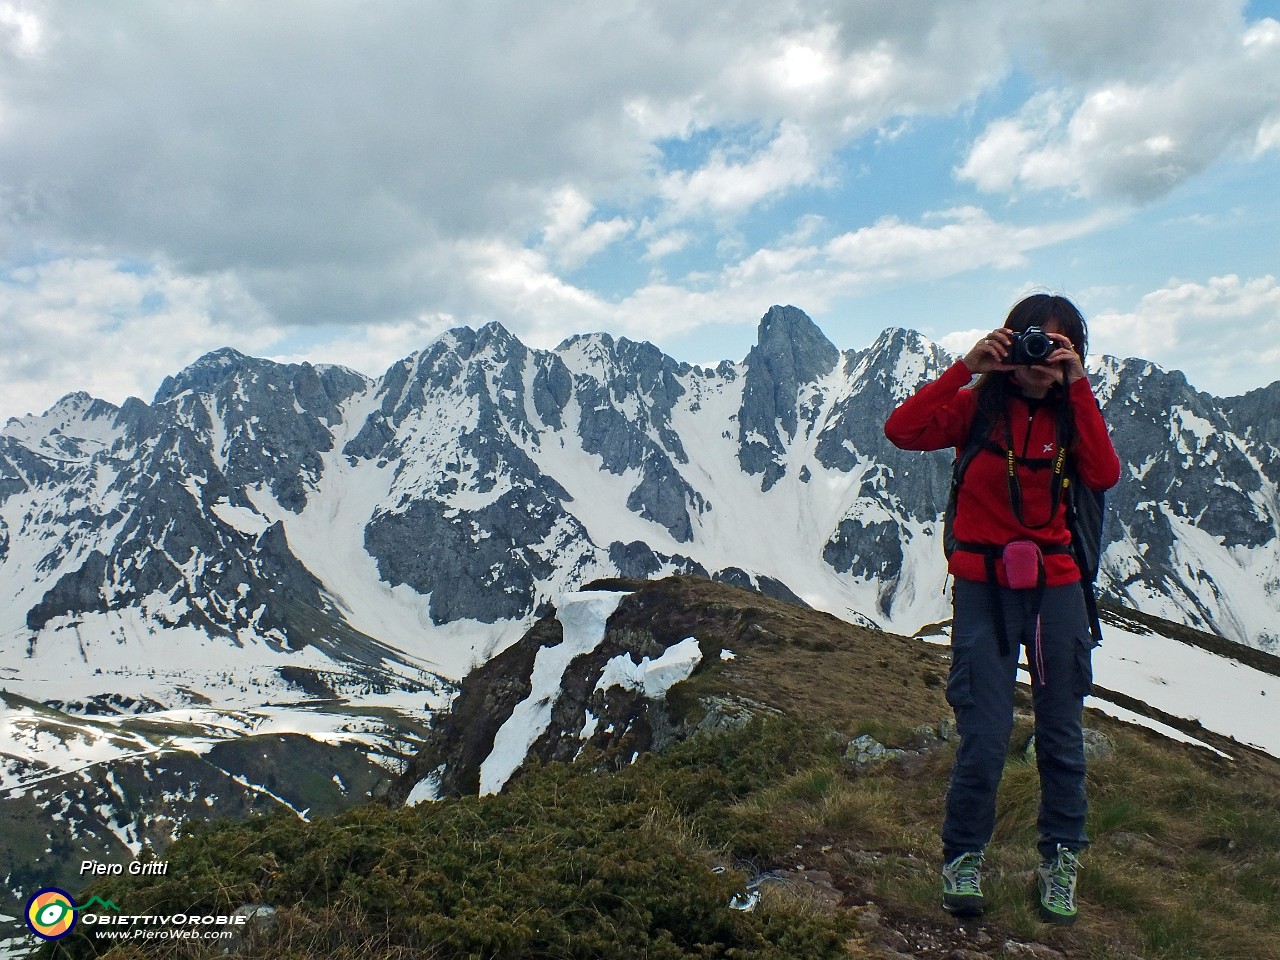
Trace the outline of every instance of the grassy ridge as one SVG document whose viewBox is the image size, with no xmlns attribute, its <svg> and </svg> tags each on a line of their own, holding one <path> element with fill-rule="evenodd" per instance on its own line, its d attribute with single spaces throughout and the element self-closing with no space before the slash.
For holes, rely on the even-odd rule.
<svg viewBox="0 0 1280 960">
<path fill-rule="evenodd" d="M 372 805 L 311 824 L 279 816 L 204 828 L 171 847 L 166 878 L 111 879 L 90 891 L 133 913 L 229 912 L 248 903 L 280 907 L 275 923 L 240 945 L 246 957 L 621 958 L 768 958 L 882 956 L 903 929 L 979 955 L 973 931 L 955 925 L 937 911 L 936 832 L 950 749 L 944 748 L 858 775 L 842 760 L 843 740 L 792 718 L 756 719 L 743 730 L 696 738 L 617 773 L 601 772 L 591 758 L 534 770 L 502 795 L 454 800 L 404 810 Z M 1179 748 L 1115 729 L 1116 753 L 1091 769 L 1093 844 L 1082 879 L 1082 921 L 1071 932 L 1049 929 L 1037 922 L 1027 890 L 1034 861 L 1035 769 L 1019 755 L 1010 758 L 990 860 L 988 938 L 1043 942 L 1071 957 L 1268 958 L 1280 957 L 1280 794 L 1274 778 L 1257 771 L 1228 776 Z M 797 878 L 823 870 L 841 905 L 822 909 L 803 880 L 778 885 L 755 913 L 726 909 L 754 872 L 767 868 Z M 195 941 L 117 948 L 110 956 L 212 956 Z M 101 949 L 82 928 L 76 937 L 47 950 L 47 956 L 95 957 Z M 868 901 L 886 916 L 876 924 L 865 923 Z"/>
<path fill-rule="evenodd" d="M 1010 942 L 1039 944 L 1068 958 L 1280 959 L 1280 764 L 1248 752 L 1231 761 L 1089 712 L 1087 723 L 1109 735 L 1114 752 L 1089 767 L 1091 849 L 1081 879 L 1081 921 L 1068 931 L 1039 923 L 1029 891 L 1035 861 L 1036 769 L 1021 751 L 1031 721 L 1019 718 L 1000 795 L 996 837 L 988 853 L 990 910 L 983 925 L 958 925 L 938 909 L 938 829 L 954 744 L 921 741 L 918 726 L 944 721 L 945 648 L 852 627 L 832 618 L 725 587 L 679 578 L 648 597 L 626 629 L 662 629 L 664 641 L 696 634 L 704 645 L 704 666 L 667 698 L 674 721 L 694 725 L 719 698 L 759 708 L 746 727 L 695 736 L 619 770 L 612 757 L 587 753 L 571 764 L 547 764 L 517 777 L 500 796 L 455 798 L 410 809 L 371 805 L 312 823 L 277 817 L 201 828 L 169 849 L 167 877 L 115 878 L 76 894 L 81 902 L 95 893 L 132 913 L 225 912 L 256 903 L 278 908 L 274 918 L 235 946 L 245 957 L 454 958 L 655 958 L 1002 957 Z M 911 753 L 863 772 L 844 760 L 845 743 L 862 732 Z M 109 956 L 212 957 L 223 949 L 192 940 L 118 946 Z M 81 927 L 76 936 L 44 950 L 47 956 L 86 957 L 109 951 Z M 730 901 L 764 873 L 760 908 L 750 913 L 728 909 Z"/>
</svg>

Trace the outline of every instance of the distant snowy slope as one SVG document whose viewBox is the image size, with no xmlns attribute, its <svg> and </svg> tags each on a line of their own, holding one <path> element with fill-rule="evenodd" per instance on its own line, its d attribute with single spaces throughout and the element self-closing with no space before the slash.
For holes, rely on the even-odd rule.
<svg viewBox="0 0 1280 960">
<path fill-rule="evenodd" d="M 1122 628 L 1110 624 L 1105 631 L 1106 642 L 1094 651 L 1095 682 L 1101 687 L 1135 699 L 1160 712 L 1196 723 L 1208 730 L 1280 758 L 1280 677 L 1229 658 L 1143 628 L 1136 624 Z M 1110 713 L 1105 694 L 1089 699 L 1089 704 Z"/>
<path fill-rule="evenodd" d="M 373 380 L 338 367 L 276 364 L 220 349 L 165 381 L 151 405 L 134 399 L 117 408 L 74 393 L 44 415 L 11 421 L 0 438 L 0 684 L 37 699 L 52 697 L 63 662 L 76 699 L 108 694 L 121 682 L 138 698 L 179 707 L 194 693 L 234 705 L 245 685 L 295 684 L 289 666 L 382 685 L 432 674 L 457 679 L 514 640 L 553 599 L 595 577 L 700 573 L 806 603 L 848 619 L 908 633 L 947 616 L 938 522 L 946 494 L 950 453 L 905 453 L 886 443 L 881 426 L 894 405 L 954 359 L 911 330 L 888 330 L 866 350 L 840 353 L 798 308 L 775 306 L 761 319 L 759 341 L 743 361 L 704 368 L 674 361 L 652 346 L 599 334 L 572 337 L 553 351 L 529 349 L 498 324 L 451 331 Z M 1263 396 L 1217 400 L 1145 361 L 1101 358 L 1093 377 L 1125 466 L 1122 482 L 1110 495 L 1102 589 L 1127 603 L 1264 649 L 1280 646 L 1280 570 L 1277 436 Z"/>
</svg>

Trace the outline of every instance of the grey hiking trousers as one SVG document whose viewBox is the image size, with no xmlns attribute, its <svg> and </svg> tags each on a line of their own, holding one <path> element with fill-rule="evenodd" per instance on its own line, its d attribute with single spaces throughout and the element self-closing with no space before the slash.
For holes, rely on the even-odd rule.
<svg viewBox="0 0 1280 960">
<path fill-rule="evenodd" d="M 1084 828 L 1087 810 L 1082 722 L 1083 699 L 1092 684 L 1091 654 L 1093 642 L 1080 583 L 1042 589 L 1039 644 L 1037 650 L 1032 591 L 998 588 L 1010 648 L 1008 656 L 1001 656 L 988 584 L 956 579 L 953 594 L 952 664 L 946 696 L 954 711 L 960 740 L 948 788 L 942 838 L 946 863 L 965 852 L 983 850 L 990 840 L 995 826 L 996 797 L 1013 725 L 1015 680 L 1020 647 L 1027 646 L 1027 662 L 1033 666 L 1032 696 L 1035 719 L 1036 754 L 1041 790 L 1038 849 L 1043 858 L 1053 857 L 1059 843 L 1079 853 L 1089 844 Z"/>
</svg>

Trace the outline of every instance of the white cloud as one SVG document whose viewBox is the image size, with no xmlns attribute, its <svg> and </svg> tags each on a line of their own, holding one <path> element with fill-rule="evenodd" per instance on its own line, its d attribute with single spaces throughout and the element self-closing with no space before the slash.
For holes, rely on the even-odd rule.
<svg viewBox="0 0 1280 960">
<path fill-rule="evenodd" d="M 393 323 L 371 324 L 359 327 L 335 326 L 307 331 L 305 338 L 286 337 L 268 351 L 268 358 L 281 363 L 337 364 L 373 377 L 381 375 L 396 362 L 422 349 L 450 329 L 464 325 L 450 314 L 425 314 L 411 319 Z"/>
<path fill-rule="evenodd" d="M 765 303 L 804 303 L 809 310 L 820 311 L 841 300 L 909 282 L 934 280 L 985 267 L 1005 269 L 1024 265 L 1027 252 L 1093 231 L 1113 215 L 1104 213 L 1081 219 L 1031 226 L 1002 223 L 974 207 L 929 214 L 921 224 L 888 217 L 869 227 L 842 234 L 821 243 L 813 242 L 811 222 L 793 235 L 794 245 L 756 249 L 716 272 L 700 276 L 696 285 L 653 281 L 615 304 L 591 296 L 584 290 L 558 285 L 535 258 L 524 257 L 517 268 L 509 265 L 520 256 L 516 250 L 491 251 L 491 261 L 507 264 L 499 287 L 514 301 L 522 284 L 533 284 L 543 291 L 542 327 L 557 333 L 541 338 L 548 343 L 575 330 L 606 328 L 644 339 L 660 339 L 689 331 L 700 324 L 744 323 L 757 317 Z"/>
<path fill-rule="evenodd" d="M 466 299 L 477 306 L 476 313 L 464 318 L 473 323 L 489 318 L 500 318 L 505 325 L 531 346 L 550 347 L 571 333 L 607 328 L 610 308 L 603 299 L 561 278 L 552 268 L 544 254 L 514 245 L 494 241 L 462 246 L 456 251 L 458 269 L 468 288 Z"/>
<path fill-rule="evenodd" d="M 997 326 L 993 324 L 991 328 L 986 329 L 976 328 L 950 332 L 938 338 L 936 342 L 945 349 L 958 356 L 964 356 L 973 348 L 975 344 Z"/>
<path fill-rule="evenodd" d="M 692 241 L 692 235 L 686 230 L 676 230 L 656 237 L 648 243 L 644 257 L 648 260 L 658 260 L 681 251 Z"/>
<path fill-rule="evenodd" d="M 115 261 L 99 259 L 63 259 L 14 270 L 0 278 L 0 417 L 42 412 L 64 395 L 80 389 L 118 404 L 131 394 L 149 400 L 162 380 L 203 353 L 231 343 L 248 353 L 261 353 L 279 338 L 280 332 L 266 321 L 264 314 L 230 275 L 190 278 L 163 267 L 138 273 Z"/>
<path fill-rule="evenodd" d="M 1095 352 L 1150 359 L 1167 368 L 1193 371 L 1190 378 L 1195 387 L 1222 396 L 1236 395 L 1252 387 L 1276 381 L 1280 363 L 1280 285 L 1273 276 L 1249 278 L 1227 275 L 1212 278 L 1206 283 L 1172 280 L 1164 287 L 1146 294 L 1131 310 L 1102 309 L 1090 322 L 1091 341 Z"/>
<path fill-rule="evenodd" d="M 850 275 L 878 282 L 909 277 L 916 279 L 937 278 L 984 266 L 1006 269 L 1024 265 L 1028 251 L 1092 232 L 1115 216 L 1105 211 L 1077 220 L 1029 225 L 999 222 L 979 208 L 967 207 L 929 214 L 923 224 L 906 223 L 895 217 L 886 217 L 872 226 L 844 234 L 828 242 L 825 253 L 834 262 L 846 265 Z"/>
<path fill-rule="evenodd" d="M 26 58 L 37 56 L 43 48 L 44 34 L 43 24 L 36 12 L 19 3 L 7 1 L 0 3 L 0 45 L 7 46 L 19 57 Z"/>
<path fill-rule="evenodd" d="M 726 150 L 715 150 L 706 164 L 696 170 L 672 172 L 665 177 L 660 192 L 670 209 L 668 216 L 678 220 L 705 213 L 711 215 L 743 213 L 758 203 L 791 188 L 815 183 L 820 180 L 820 158 L 813 148 L 806 133 L 794 123 L 785 122 L 767 145 L 739 162 L 731 158 Z"/>
<path fill-rule="evenodd" d="M 994 121 L 974 143 L 964 164 L 957 172 L 959 177 L 974 182 L 980 189 L 990 192 L 1011 190 L 1021 182 L 1038 189 L 1070 184 L 1072 172 L 1061 156 L 1040 148 L 1042 143 L 1056 135 L 1065 122 L 1064 94 L 1055 91 L 1037 94 L 1028 101 L 1016 117 Z"/>
<path fill-rule="evenodd" d="M 852 136 L 875 129 L 891 118 L 956 108 L 999 79 L 1009 65 L 1009 53 L 999 25 L 1017 12 L 1018 6 L 1008 0 L 992 0 L 960 6 L 940 0 L 922 0 L 909 6 L 850 4 L 796 4 L 798 15 L 785 29 L 748 34 L 735 60 L 728 64 L 711 89 L 715 101 L 731 116 L 735 110 L 750 117 L 791 118 L 804 124 L 815 142 Z"/>
<path fill-rule="evenodd" d="M 577 190 L 570 186 L 556 192 L 548 205 L 547 218 L 548 222 L 543 232 L 543 245 L 561 267 L 570 269 L 578 267 L 616 241 L 632 231 L 634 224 L 628 219 L 616 217 L 606 221 L 595 220 L 588 222 L 594 212 L 590 201 Z"/>
<path fill-rule="evenodd" d="M 957 174 L 986 191 L 1063 189 L 1086 197 L 1119 198 L 1142 203 L 1158 198 L 1229 153 L 1256 154 L 1276 147 L 1275 131 L 1280 123 L 1280 24 L 1265 19 L 1239 34 L 1229 48 L 1207 43 L 1198 57 L 1170 62 L 1164 75 L 1136 82 L 1114 77 L 1092 85 L 1076 97 L 1064 91 L 1043 92 L 1030 99 L 1016 115 L 995 121 L 978 137 Z"/>
<path fill-rule="evenodd" d="M 903 14 L 830 6 L 819 0 L 776 6 L 736 0 L 710 5 L 662 2 L 622 8 L 578 0 L 548 6 L 506 2 L 453 6 L 394 0 L 378 3 L 226 0 L 213 6 L 142 0 L 130 5 L 3 5 L 33 57 L 0 58 L 0 247 L 21 256 L 32 241 L 60 251 L 162 259 L 191 274 L 231 270 L 283 324 L 400 320 L 439 308 L 454 279 L 408 270 L 442 245 L 491 242 L 523 244 L 549 229 L 553 262 L 572 270 L 646 217 L 677 231 L 686 217 L 736 218 L 790 191 L 822 181 L 835 150 L 902 114 L 954 109 L 1002 75 L 1008 61 L 995 31 L 986 30 L 1009 0 L 962 12 L 938 1 Z M 547 223 L 547 197 L 564 189 L 612 218 Z M 708 138 L 700 163 L 670 161 L 662 138 Z M 746 130 L 763 139 L 747 150 L 740 140 Z"/>
<path fill-rule="evenodd" d="M 1052 4 L 1021 4 L 1005 8 L 999 16 L 999 27 L 1020 66 L 1041 77 L 1064 79 L 1069 86 L 1086 87 L 1108 80 L 1125 79 L 1138 83 L 1169 75 L 1170 69 L 1232 49 L 1238 42 L 1242 24 L 1240 0 L 1180 0 L 1175 14 L 1165 0 L 1125 0 L 1101 5 L 1094 0 L 1057 0 Z"/>
</svg>

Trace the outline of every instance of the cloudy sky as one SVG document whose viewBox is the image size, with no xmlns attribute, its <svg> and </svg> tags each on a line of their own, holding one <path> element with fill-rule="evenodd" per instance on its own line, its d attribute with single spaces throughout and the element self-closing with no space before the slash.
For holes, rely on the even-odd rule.
<svg viewBox="0 0 1280 960">
<path fill-rule="evenodd" d="M 808 312 L 840 348 L 865 348 L 886 325 L 911 326 L 957 349 L 997 324 L 1020 295 L 1041 288 L 1073 296 L 1091 320 L 1095 351 L 1151 359 L 1218 395 L 1240 394 L 1280 376 L 1280 1 L 900 0 L 651 0 L 445 3 L 434 0 L 112 0 L 0 0 L 0 417 L 39 411 L 74 389 L 117 402 L 132 394 L 149 400 L 163 377 L 220 345 L 275 359 L 339 362 L 374 375 L 452 326 L 498 320 L 531 346 L 552 347 L 570 333 L 600 330 L 654 342 L 676 358 L 697 363 L 743 358 L 769 305 L 792 303 Z"/>
</svg>

